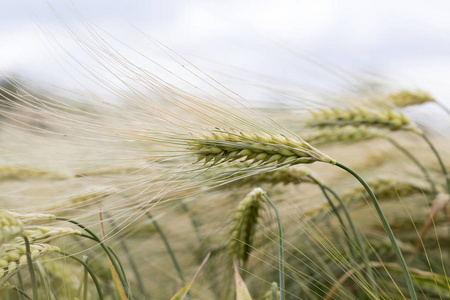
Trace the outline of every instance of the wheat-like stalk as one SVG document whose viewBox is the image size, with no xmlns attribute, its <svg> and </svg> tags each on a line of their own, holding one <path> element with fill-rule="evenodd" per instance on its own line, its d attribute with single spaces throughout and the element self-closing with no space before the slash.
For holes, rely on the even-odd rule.
<svg viewBox="0 0 450 300">
<path fill-rule="evenodd" d="M 256 188 L 251 192 L 241 201 L 236 209 L 236 212 L 233 219 L 234 220 L 234 224 L 231 235 L 231 240 L 228 247 L 230 254 L 234 255 L 245 263 L 248 259 L 256 227 L 264 199 L 263 196 L 264 191 L 260 188 Z"/>
<path fill-rule="evenodd" d="M 193 151 L 197 156 L 197 162 L 204 160 L 205 164 L 211 162 L 214 164 L 225 161 L 237 161 L 235 160 L 247 161 L 256 164 L 273 163 L 287 165 L 292 165 L 320 161 L 328 163 L 334 163 L 334 160 L 313 147 L 303 140 L 299 138 L 288 137 L 283 135 L 269 134 L 262 132 L 249 133 L 235 130 L 217 130 L 200 134 L 193 134 L 192 138 L 188 140 L 189 150 Z"/>
<path fill-rule="evenodd" d="M 416 131 L 418 130 L 414 124 L 402 113 L 389 109 L 371 109 L 352 107 L 351 108 L 337 109 L 338 108 L 327 109 L 323 109 L 319 111 L 312 111 L 312 116 L 307 123 L 308 125 L 313 127 L 334 126 L 342 126 L 351 125 L 356 126 L 361 125 L 376 126 L 394 131 L 399 130 L 409 130 Z"/>
<path fill-rule="evenodd" d="M 8 242 L 17 236 L 18 236 L 22 233 L 23 229 L 23 225 L 20 219 L 13 215 L 13 214 L 9 212 L 4 210 L 0 210 L 0 245 L 1 245 Z"/>
</svg>

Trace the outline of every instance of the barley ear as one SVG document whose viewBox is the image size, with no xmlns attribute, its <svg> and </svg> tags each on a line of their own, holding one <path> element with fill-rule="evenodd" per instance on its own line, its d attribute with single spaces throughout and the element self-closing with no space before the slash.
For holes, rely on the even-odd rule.
<svg viewBox="0 0 450 300">
<path fill-rule="evenodd" d="M 0 245 L 1 245 L 10 241 L 16 237 L 20 235 L 23 230 L 23 225 L 20 219 L 16 217 L 12 214 L 9 212 L 4 210 L 0 210 Z"/>
<path fill-rule="evenodd" d="M 262 195 L 265 192 L 260 188 L 256 188 L 246 196 L 239 204 L 237 208 L 233 219 L 234 225 L 231 234 L 231 240 L 227 250 L 231 255 L 236 257 L 243 262 L 247 262 L 250 253 L 252 249 L 252 245 L 256 227 L 258 223 L 258 219 L 260 216 L 262 205 L 265 201 Z"/>
<path fill-rule="evenodd" d="M 260 165 L 265 164 L 294 165 L 305 163 L 312 163 L 318 161 L 335 164 L 334 160 L 313 147 L 303 140 L 297 137 L 289 137 L 282 135 L 269 134 L 262 132 L 249 133 L 233 130 L 217 130 L 197 134 L 193 134 L 191 138 L 186 141 L 188 145 L 188 149 L 194 153 L 197 157 L 197 162 L 204 161 L 204 163 L 214 165 L 222 162 L 245 161 Z"/>
</svg>

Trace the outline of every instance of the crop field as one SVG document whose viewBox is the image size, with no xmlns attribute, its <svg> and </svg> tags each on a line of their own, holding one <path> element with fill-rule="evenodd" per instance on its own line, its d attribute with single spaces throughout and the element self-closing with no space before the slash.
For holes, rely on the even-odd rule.
<svg viewBox="0 0 450 300">
<path fill-rule="evenodd" d="M 166 67 L 140 53 L 153 67 L 143 68 L 115 50 L 114 41 L 86 25 L 91 35 L 80 36 L 68 26 L 68 32 L 92 60 L 92 64 L 82 66 L 82 73 L 105 90 L 101 93 L 76 90 L 70 91 L 8 75 L 0 86 L 0 299 L 66 300 L 111 299 L 237 299 L 275 300 L 301 299 L 450 299 L 450 161 L 449 138 L 450 110 L 426 91 L 409 89 L 372 78 L 353 77 L 352 87 L 337 93 L 284 85 L 274 88 L 275 80 L 258 87 L 280 97 L 273 101 L 257 102 L 248 100 L 212 76 L 154 41 L 156 47 L 173 58 L 172 65 Z"/>
</svg>

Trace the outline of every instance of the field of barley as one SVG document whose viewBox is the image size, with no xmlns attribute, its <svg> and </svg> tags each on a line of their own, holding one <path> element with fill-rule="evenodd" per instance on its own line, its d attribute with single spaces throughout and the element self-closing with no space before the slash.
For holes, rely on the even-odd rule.
<svg viewBox="0 0 450 300">
<path fill-rule="evenodd" d="M 257 74 L 243 74 L 254 88 L 273 97 L 266 101 L 254 101 L 158 42 L 149 39 L 159 51 L 171 57 L 171 64 L 165 65 L 139 52 L 129 56 L 116 51 L 114 39 L 87 23 L 84 36 L 67 24 L 67 31 L 89 58 L 92 64 L 84 65 L 72 57 L 74 63 L 88 79 L 102 87 L 103 91 L 58 88 L 49 83 L 38 82 L 6 74 L 0 88 L 0 299 L 67 300 L 115 299 L 232 300 L 341 299 L 450 299 L 450 154 L 449 145 L 450 111 L 444 102 L 426 91 L 388 83 L 380 78 L 347 74 L 345 87 L 338 92 L 276 82 L 274 78 L 263 78 Z M 136 57 L 151 63 L 151 68 L 143 68 L 135 62 Z M 242 80 L 238 74 L 232 74 L 234 82 Z"/>
</svg>

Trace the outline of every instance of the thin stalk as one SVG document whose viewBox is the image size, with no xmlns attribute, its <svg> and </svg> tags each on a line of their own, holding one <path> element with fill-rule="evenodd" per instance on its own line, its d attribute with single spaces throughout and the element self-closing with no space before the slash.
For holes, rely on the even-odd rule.
<svg viewBox="0 0 450 300">
<path fill-rule="evenodd" d="M 198 222 L 197 221 L 193 216 L 189 215 L 190 211 L 189 212 L 189 208 L 187 205 L 184 201 L 181 201 L 181 206 L 184 212 L 188 214 L 192 225 L 196 233 L 198 241 L 201 245 L 203 242 L 203 240 L 200 233 L 199 226 Z"/>
<path fill-rule="evenodd" d="M 15 286 L 13 286 L 12 289 L 16 291 L 18 294 L 20 299 L 23 299 L 20 297 L 24 296 L 26 299 L 30 299 L 31 300 L 31 297 L 26 294 L 26 292 L 19 288 Z"/>
<path fill-rule="evenodd" d="M 382 210 L 376 197 L 373 192 L 367 184 L 359 175 L 349 168 L 337 162 L 335 165 L 351 174 L 353 176 L 360 182 L 368 193 L 372 201 L 381 220 L 383 226 L 387 233 L 396 255 L 405 277 L 405 280 L 412 300 L 418 300 L 416 293 L 414 289 L 414 284 L 412 280 L 411 274 L 409 272 L 408 267 L 402 253 L 400 249 L 390 226 Z"/>
<path fill-rule="evenodd" d="M 276 207 L 272 201 L 270 199 L 264 191 L 263 195 L 265 199 L 273 209 L 276 215 L 278 227 L 279 249 L 279 274 L 280 296 L 280 300 L 285 300 L 285 293 L 284 262 L 283 238 L 283 234 L 281 220 L 279 213 Z"/>
<path fill-rule="evenodd" d="M 77 257 L 67 253 L 61 251 L 60 254 L 66 257 L 68 257 L 76 261 L 82 265 L 89 274 L 91 277 L 97 290 L 98 296 L 99 296 L 99 300 L 103 300 L 103 294 L 98 280 L 93 271 L 89 266 L 89 265 L 82 260 Z"/>
<path fill-rule="evenodd" d="M 152 220 L 153 223 L 165 245 L 173 263 L 179 277 L 183 284 L 187 284 L 182 273 L 181 267 L 180 266 L 173 251 L 167 238 L 162 230 L 162 229 L 150 213 L 146 212 L 147 217 Z"/>
<path fill-rule="evenodd" d="M 450 111 L 447 106 L 446 106 L 439 102 L 435 102 L 437 105 L 449 115 L 450 115 Z"/>
<path fill-rule="evenodd" d="M 86 269 L 84 269 L 84 281 L 83 296 L 83 300 L 88 300 L 88 273 Z M 83 256 L 83 262 L 88 263 L 88 256 Z"/>
<path fill-rule="evenodd" d="M 368 256 L 363 244 L 362 240 L 350 214 L 348 208 L 346 204 L 339 196 L 335 191 L 328 187 L 324 187 L 327 191 L 331 193 L 339 202 L 344 211 L 345 214 L 354 235 L 359 248 L 360 248 L 361 253 L 365 266 L 366 271 L 370 281 L 371 286 L 373 290 L 374 294 L 377 298 L 379 297 L 374 275 L 370 263 Z"/>
<path fill-rule="evenodd" d="M 357 256 L 355 252 L 354 247 L 350 241 L 351 241 L 350 237 L 342 219 L 336 207 L 328 195 L 327 191 L 331 193 L 339 202 L 344 211 L 345 214 L 351 228 L 356 240 L 362 254 L 364 263 L 366 267 L 366 271 L 371 285 L 375 295 L 378 297 L 377 289 L 373 273 L 371 267 L 370 269 L 369 260 L 367 254 L 363 246 L 363 243 L 350 215 L 347 207 L 344 201 L 330 188 L 324 185 L 312 176 L 310 174 L 308 177 L 312 179 L 320 188 L 325 197 L 332 208 L 334 213 L 337 217 L 340 224 L 343 230 L 348 246 L 350 250 L 351 254 L 355 261 L 357 260 Z"/>
<path fill-rule="evenodd" d="M 388 137 L 383 137 L 400 151 L 410 159 L 422 172 L 425 178 L 425 180 L 429 182 L 431 186 L 434 195 L 437 195 L 437 191 L 436 186 L 434 182 L 428 172 L 426 168 L 420 162 L 416 157 L 412 155 L 409 151 L 394 140 L 392 138 Z"/>
<path fill-rule="evenodd" d="M 202 237 L 200 233 L 200 226 L 195 217 L 195 215 L 191 214 L 188 205 L 183 201 L 181 201 L 181 206 L 184 212 L 188 215 L 192 225 L 196 233 L 197 239 L 199 243 L 200 247 L 200 252 L 203 253 L 203 252 L 205 241 Z M 218 294 L 217 287 L 219 286 L 217 283 L 216 276 L 214 276 L 214 272 L 213 268 L 211 264 L 208 264 L 204 267 L 208 270 L 206 271 L 211 274 L 211 276 L 207 276 L 210 278 L 212 290 L 216 298 L 218 298 Z"/>
<path fill-rule="evenodd" d="M 26 254 L 27 262 L 29 270 L 32 286 L 32 299 L 34 300 L 38 300 L 37 284 L 36 277 L 33 266 L 33 262 L 31 257 L 30 244 L 28 238 L 24 235 L 23 234 L 23 238 L 25 242 Z"/>
<path fill-rule="evenodd" d="M 353 246 L 350 242 L 350 237 L 346 228 L 345 224 L 342 219 L 337 208 L 332 201 L 328 195 L 325 190 L 325 186 L 323 185 L 316 179 L 312 176 L 307 176 L 312 180 L 318 185 L 321 190 L 327 201 L 331 207 L 339 222 L 344 234 L 350 251 L 352 256 L 356 259 L 356 254 Z"/>
<path fill-rule="evenodd" d="M 62 217 L 56 217 L 56 220 L 69 222 L 77 226 L 86 231 L 90 235 L 81 235 L 81 236 L 92 239 L 98 243 L 103 249 L 111 261 L 118 274 L 120 280 L 124 288 L 126 288 L 130 297 L 131 291 L 128 285 L 128 281 L 126 275 L 123 271 L 124 270 L 120 262 L 115 254 L 110 247 L 105 244 L 98 236 L 86 227 L 80 223 L 74 220 L 69 219 Z"/>
<path fill-rule="evenodd" d="M 436 157 L 442 170 L 442 172 L 445 177 L 447 189 L 447 191 L 450 195 L 450 179 L 448 175 L 447 170 L 437 150 L 434 146 L 433 144 L 425 134 L 421 133 L 422 138 L 424 139 L 429 146 Z"/>
<path fill-rule="evenodd" d="M 113 226 L 113 232 L 119 236 L 120 243 L 122 248 L 126 255 L 129 263 L 137 281 L 138 286 L 139 290 L 144 297 L 147 297 L 147 293 L 146 293 L 142 279 L 135 262 L 131 255 L 131 254 L 127 245 L 122 237 L 122 235 L 116 230 L 116 226 L 114 220 L 110 219 L 110 221 Z"/>
<path fill-rule="evenodd" d="M 43 274 L 42 275 L 42 271 L 39 267 L 37 263 L 35 266 L 35 270 L 39 277 L 41 284 L 44 288 L 44 292 L 46 296 L 46 299 L 51 299 L 50 294 L 50 290 L 48 281 L 46 281 Z"/>
</svg>

